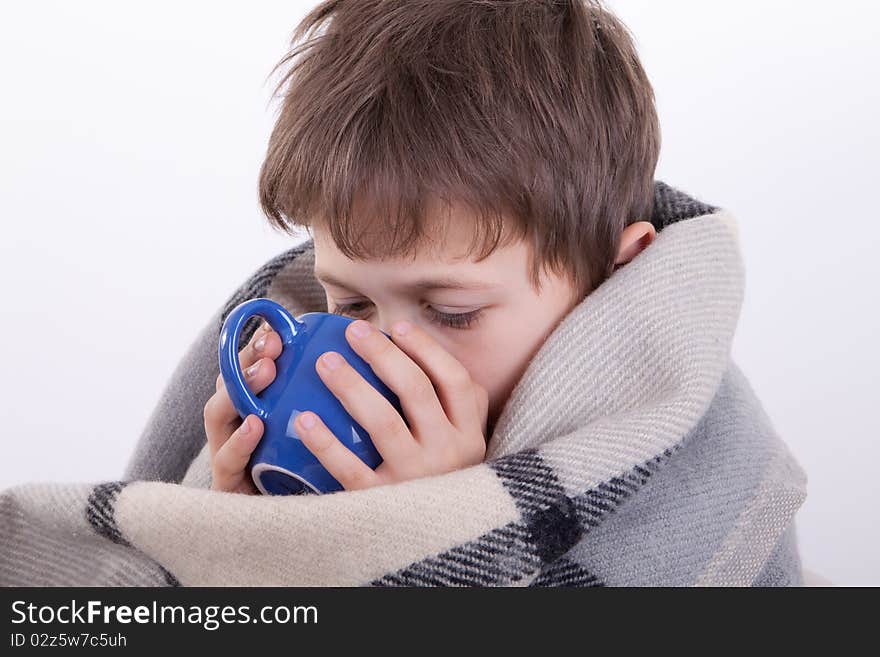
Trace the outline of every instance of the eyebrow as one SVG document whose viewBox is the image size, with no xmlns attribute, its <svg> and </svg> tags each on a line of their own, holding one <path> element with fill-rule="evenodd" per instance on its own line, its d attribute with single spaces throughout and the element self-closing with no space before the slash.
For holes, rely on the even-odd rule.
<svg viewBox="0 0 880 657">
<path fill-rule="evenodd" d="M 438 278 L 425 278 L 421 279 L 401 285 L 402 288 L 420 291 L 426 291 L 438 289 L 479 290 L 491 289 L 496 286 L 491 284 L 479 281 L 469 281 L 461 280 L 449 277 L 442 277 Z M 314 270 L 315 277 L 322 282 L 340 287 L 351 289 L 349 285 L 328 272 L 324 272 L 319 270 Z"/>
</svg>

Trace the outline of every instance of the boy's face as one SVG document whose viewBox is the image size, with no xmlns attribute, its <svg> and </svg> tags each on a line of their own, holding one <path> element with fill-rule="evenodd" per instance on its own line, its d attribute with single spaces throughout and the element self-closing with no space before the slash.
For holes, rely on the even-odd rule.
<svg viewBox="0 0 880 657">
<path fill-rule="evenodd" d="M 396 321 L 407 319 L 424 329 L 468 370 L 473 380 L 487 390 L 489 397 L 488 425 L 489 434 L 510 393 L 534 354 L 560 321 L 579 301 L 574 286 L 565 278 L 543 271 L 541 293 L 536 292 L 529 282 L 530 250 L 524 241 L 500 246 L 480 263 L 464 254 L 473 236 L 473 218 L 460 210 L 453 210 L 439 240 L 426 244 L 411 258 L 352 260 L 339 251 L 327 230 L 317 224 L 311 228 L 315 249 L 315 274 L 326 294 L 328 310 L 368 321 L 388 334 Z"/>
</svg>

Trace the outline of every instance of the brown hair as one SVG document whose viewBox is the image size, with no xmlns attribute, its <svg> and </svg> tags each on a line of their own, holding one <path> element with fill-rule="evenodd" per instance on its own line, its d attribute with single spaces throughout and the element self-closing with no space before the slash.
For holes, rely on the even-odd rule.
<svg viewBox="0 0 880 657">
<path fill-rule="evenodd" d="M 337 247 L 350 258 L 388 257 L 412 252 L 429 233 L 428 200 L 462 204 L 478 217 L 475 229 L 481 260 L 511 235 L 527 240 L 532 255 L 531 280 L 538 291 L 541 265 L 568 276 L 584 295 L 611 275 L 622 229 L 634 221 L 650 220 L 653 201 L 653 179 L 661 144 L 653 91 L 626 27 L 596 0 L 327 0 L 310 12 L 295 29 L 289 51 L 271 72 L 291 62 L 274 93 L 287 86 L 259 176 L 260 206 L 272 225 L 285 231 L 326 221 Z"/>
</svg>

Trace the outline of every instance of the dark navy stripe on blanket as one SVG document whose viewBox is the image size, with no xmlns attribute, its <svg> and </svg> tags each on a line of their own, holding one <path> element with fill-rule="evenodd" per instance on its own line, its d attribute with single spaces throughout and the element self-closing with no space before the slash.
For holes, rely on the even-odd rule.
<svg viewBox="0 0 880 657">
<path fill-rule="evenodd" d="M 656 179 L 654 185 L 653 204 L 651 222 L 658 232 L 670 225 L 679 221 L 716 212 L 720 208 L 700 201 L 678 189 Z"/>
<path fill-rule="evenodd" d="M 119 481 L 113 481 L 95 485 L 89 497 L 86 510 L 86 516 L 90 524 L 96 532 L 115 543 L 129 545 L 120 532 L 114 518 L 115 501 L 118 494 L 125 486 L 127 482 Z"/>
<path fill-rule="evenodd" d="M 528 531 L 521 523 L 511 523 L 486 534 L 473 541 L 455 547 L 440 554 L 415 563 L 394 573 L 390 573 L 371 582 L 371 586 L 402 586 L 417 587 L 440 586 L 493 586 L 510 579 L 511 573 L 532 572 L 540 566 L 540 559 L 528 549 Z"/>
<path fill-rule="evenodd" d="M 528 586 L 533 587 L 595 587 L 604 586 L 603 582 L 581 565 L 565 557 L 561 557 L 544 568 L 540 573 Z"/>
<path fill-rule="evenodd" d="M 628 472 L 612 478 L 575 497 L 567 496 L 556 475 L 536 449 L 525 450 L 487 463 L 496 473 L 520 510 L 522 519 L 491 531 L 475 539 L 372 581 L 371 586 L 506 586 L 538 573 L 529 586 L 603 586 L 601 579 L 582 565 L 564 556 L 592 528 L 598 525 L 602 517 L 643 486 L 659 465 L 680 447 L 681 443 L 640 465 L 636 465 Z"/>
<path fill-rule="evenodd" d="M 117 524 L 115 517 L 115 506 L 118 494 L 130 482 L 124 481 L 111 481 L 99 484 L 95 486 L 89 496 L 85 512 L 88 522 L 97 533 L 115 543 L 135 549 L 124 537 Z M 160 569 L 169 586 L 181 586 L 179 580 L 169 571 L 157 563 L 155 565 Z"/>
</svg>

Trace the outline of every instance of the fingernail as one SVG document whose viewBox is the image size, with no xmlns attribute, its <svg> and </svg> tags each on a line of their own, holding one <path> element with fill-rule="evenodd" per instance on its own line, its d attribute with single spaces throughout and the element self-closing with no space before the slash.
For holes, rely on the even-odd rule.
<svg viewBox="0 0 880 657">
<path fill-rule="evenodd" d="M 301 425 L 308 429 L 312 428 L 316 422 L 315 416 L 311 413 L 304 412 L 299 415 Z"/>
<path fill-rule="evenodd" d="M 259 338 L 254 344 L 254 349 L 259 352 L 260 352 L 264 349 L 266 340 L 266 336 L 264 335 Z"/>
<path fill-rule="evenodd" d="M 239 429 L 241 434 L 245 434 L 249 433 L 250 429 L 249 425 L 247 421 L 247 416 L 243 421 Z"/>
<path fill-rule="evenodd" d="M 246 369 L 245 373 L 247 378 L 252 378 L 256 374 L 260 367 L 262 361 L 258 361 Z"/>
<path fill-rule="evenodd" d="M 357 337 L 361 338 L 367 336 L 370 332 L 370 327 L 368 323 L 362 320 L 358 320 L 353 323 L 351 329 L 352 333 Z"/>
<path fill-rule="evenodd" d="M 393 331 L 399 335 L 405 335 L 409 330 L 411 326 L 409 322 L 405 320 L 396 323 L 393 327 Z"/>
<path fill-rule="evenodd" d="M 334 370 L 338 368 L 341 364 L 342 360 L 338 353 L 332 352 L 326 352 L 322 357 L 323 362 L 329 369 Z"/>
</svg>

